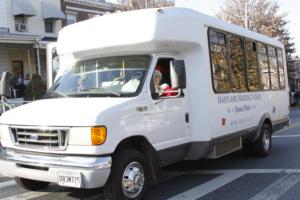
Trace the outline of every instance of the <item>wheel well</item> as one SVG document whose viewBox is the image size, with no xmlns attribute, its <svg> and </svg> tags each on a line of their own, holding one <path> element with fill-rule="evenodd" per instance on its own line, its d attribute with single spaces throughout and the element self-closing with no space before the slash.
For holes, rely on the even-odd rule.
<svg viewBox="0 0 300 200">
<path fill-rule="evenodd" d="M 259 138 L 261 129 L 264 124 L 268 124 L 270 127 L 272 132 L 273 132 L 272 123 L 270 119 L 270 116 L 267 114 L 265 114 L 261 119 L 259 123 L 257 128 L 254 133 L 248 136 L 245 136 L 243 142 L 247 144 L 247 143 L 250 144 L 254 142 Z"/>
<path fill-rule="evenodd" d="M 273 132 L 272 124 L 271 120 L 268 118 L 266 118 L 263 123 L 264 124 L 268 124 L 270 127 Z"/>
<path fill-rule="evenodd" d="M 120 142 L 117 147 L 113 155 L 117 153 L 118 151 L 122 151 L 122 149 L 133 149 L 138 151 L 142 153 L 146 156 L 146 159 L 150 165 L 151 175 L 151 179 L 152 177 L 151 183 L 154 183 L 158 181 L 159 174 L 161 173 L 161 170 L 159 158 L 157 153 L 153 146 L 150 143 L 144 136 L 135 136 L 124 139 Z"/>
</svg>

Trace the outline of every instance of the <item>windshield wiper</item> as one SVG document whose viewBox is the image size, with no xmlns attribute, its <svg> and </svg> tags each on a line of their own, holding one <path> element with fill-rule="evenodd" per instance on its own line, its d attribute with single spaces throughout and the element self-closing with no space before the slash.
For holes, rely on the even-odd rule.
<svg viewBox="0 0 300 200">
<path fill-rule="evenodd" d="M 81 95 L 79 94 L 95 94 L 100 93 L 98 94 L 103 94 L 107 93 L 112 94 L 115 96 L 120 97 L 121 95 L 122 94 L 115 91 L 105 88 L 89 88 L 85 90 L 81 90 L 84 92 L 80 92 L 77 94 Z"/>
<path fill-rule="evenodd" d="M 55 91 L 52 90 L 52 91 L 46 93 L 45 97 L 58 97 L 56 96 L 63 97 L 67 97 L 69 96 L 61 92 Z"/>
</svg>

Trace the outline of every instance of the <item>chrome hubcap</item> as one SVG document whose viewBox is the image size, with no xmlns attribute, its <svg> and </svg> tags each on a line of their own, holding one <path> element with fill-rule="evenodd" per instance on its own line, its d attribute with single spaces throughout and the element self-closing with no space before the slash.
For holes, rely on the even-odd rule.
<svg viewBox="0 0 300 200">
<path fill-rule="evenodd" d="M 134 198 L 138 196 L 141 192 L 143 188 L 145 180 L 144 174 L 144 170 L 142 166 L 142 165 L 137 162 L 131 162 L 126 168 L 123 174 L 122 181 L 122 186 L 124 194 L 129 198 Z"/>
<path fill-rule="evenodd" d="M 270 147 L 270 135 L 268 130 L 265 130 L 264 132 L 263 139 L 263 143 L 265 150 L 268 150 Z"/>
</svg>

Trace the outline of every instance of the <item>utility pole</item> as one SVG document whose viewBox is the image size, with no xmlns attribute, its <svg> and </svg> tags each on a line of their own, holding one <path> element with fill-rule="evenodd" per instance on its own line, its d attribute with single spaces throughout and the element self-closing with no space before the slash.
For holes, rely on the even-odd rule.
<svg viewBox="0 0 300 200">
<path fill-rule="evenodd" d="M 244 21 L 245 25 L 245 28 L 248 29 L 249 28 L 248 23 L 248 4 L 246 1 L 245 6 L 245 23 Z"/>
</svg>

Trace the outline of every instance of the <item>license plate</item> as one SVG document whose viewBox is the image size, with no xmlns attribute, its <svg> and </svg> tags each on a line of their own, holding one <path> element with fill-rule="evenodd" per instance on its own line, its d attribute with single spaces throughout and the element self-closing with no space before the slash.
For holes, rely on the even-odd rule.
<svg viewBox="0 0 300 200">
<path fill-rule="evenodd" d="M 81 173 L 71 172 L 58 172 L 58 184 L 62 186 L 72 187 L 79 188 L 81 187 L 81 184 L 82 180 Z"/>
</svg>

